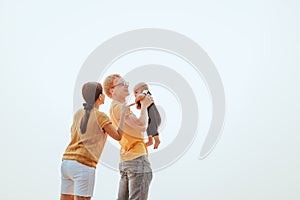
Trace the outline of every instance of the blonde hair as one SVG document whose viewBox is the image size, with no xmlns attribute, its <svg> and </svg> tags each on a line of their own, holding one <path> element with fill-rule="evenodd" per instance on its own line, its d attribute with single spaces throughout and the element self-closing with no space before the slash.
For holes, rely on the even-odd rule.
<svg viewBox="0 0 300 200">
<path fill-rule="evenodd" d="M 136 92 L 136 90 L 140 89 L 145 90 L 149 90 L 148 86 L 145 82 L 141 82 L 137 84 L 134 86 L 134 92 Z"/>
<path fill-rule="evenodd" d="M 111 75 L 110 75 L 107 77 L 106 78 L 104 81 L 103 85 L 105 94 L 110 98 L 112 98 L 112 94 L 111 94 L 110 90 L 113 86 L 114 84 L 114 80 L 117 78 L 122 78 L 122 76 L 118 74 L 113 74 Z"/>
</svg>

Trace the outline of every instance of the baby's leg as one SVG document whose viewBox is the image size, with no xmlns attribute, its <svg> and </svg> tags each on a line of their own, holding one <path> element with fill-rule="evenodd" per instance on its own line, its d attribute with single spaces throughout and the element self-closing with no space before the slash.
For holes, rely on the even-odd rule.
<svg viewBox="0 0 300 200">
<path fill-rule="evenodd" d="M 157 149 L 160 143 L 159 135 L 155 135 L 154 138 L 155 143 L 154 144 L 154 149 Z"/>
</svg>

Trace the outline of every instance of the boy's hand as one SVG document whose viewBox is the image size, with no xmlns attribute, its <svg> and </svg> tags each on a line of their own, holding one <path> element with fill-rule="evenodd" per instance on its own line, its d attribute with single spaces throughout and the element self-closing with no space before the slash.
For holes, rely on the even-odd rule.
<svg viewBox="0 0 300 200">
<path fill-rule="evenodd" d="M 141 106 L 142 108 L 145 107 L 147 108 L 149 106 L 153 103 L 153 98 L 148 94 L 144 97 L 146 98 L 142 98 L 144 99 L 139 102 L 141 102 Z"/>
</svg>

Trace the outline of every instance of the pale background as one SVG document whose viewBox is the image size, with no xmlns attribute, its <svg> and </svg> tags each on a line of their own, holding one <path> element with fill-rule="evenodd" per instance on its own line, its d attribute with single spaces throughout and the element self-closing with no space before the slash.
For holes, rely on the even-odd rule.
<svg viewBox="0 0 300 200">
<path fill-rule="evenodd" d="M 300 196 L 299 188 L 300 184 L 300 140 L 299 115 L 300 109 L 299 80 L 300 24 L 299 4 L 297 0 L 239 1 L 188 1 L 155 0 L 149 1 L 134 0 L 124 1 L 34 1 L 0 0 L 0 25 L 1 107 L 1 143 L 0 198 L 5 200 L 34 199 L 59 199 L 60 185 L 60 163 L 61 156 L 69 140 L 69 129 L 73 113 L 73 92 L 76 78 L 81 66 L 91 52 L 103 42 L 120 33 L 141 28 L 160 28 L 172 30 L 183 34 L 198 43 L 207 53 L 216 65 L 224 84 L 227 104 L 226 120 L 222 136 L 213 152 L 205 160 L 198 160 L 203 135 L 199 135 L 190 149 L 181 159 L 166 169 L 155 173 L 149 196 L 150 200 L 165 199 L 243 200 L 298 200 Z M 119 174 L 100 164 L 98 165 L 94 199 L 115 199 L 118 186 Z"/>
</svg>

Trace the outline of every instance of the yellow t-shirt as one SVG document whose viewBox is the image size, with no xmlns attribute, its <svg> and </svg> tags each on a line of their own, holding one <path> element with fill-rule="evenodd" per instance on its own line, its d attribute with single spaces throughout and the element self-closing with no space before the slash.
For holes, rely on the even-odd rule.
<svg viewBox="0 0 300 200">
<path fill-rule="evenodd" d="M 96 168 L 96 166 L 102 153 L 107 137 L 107 135 L 103 129 L 104 126 L 111 123 L 111 121 L 108 116 L 104 113 L 99 111 L 94 107 L 90 112 L 89 120 L 88 120 L 86 132 L 82 135 L 80 128 L 81 119 L 82 119 L 86 111 L 83 109 L 78 110 L 74 116 L 73 123 L 71 129 L 71 141 L 66 149 L 62 159 L 65 160 L 75 160 L 85 165 Z"/>
<path fill-rule="evenodd" d="M 122 162 L 135 159 L 136 158 L 144 155 L 148 155 L 148 151 L 145 143 L 143 138 L 143 134 L 142 132 L 137 130 L 125 123 L 124 127 L 124 131 L 121 139 L 119 142 L 121 146 L 120 151 L 120 157 Z M 115 100 L 113 100 L 111 104 L 110 111 L 110 115 L 112 122 L 116 128 L 119 122 L 122 109 L 122 103 L 119 102 Z"/>
</svg>

